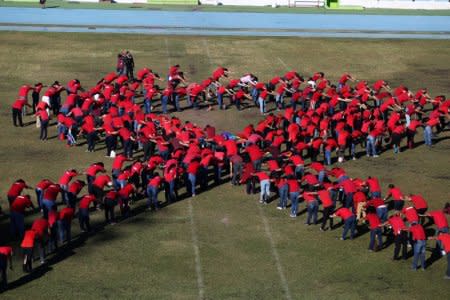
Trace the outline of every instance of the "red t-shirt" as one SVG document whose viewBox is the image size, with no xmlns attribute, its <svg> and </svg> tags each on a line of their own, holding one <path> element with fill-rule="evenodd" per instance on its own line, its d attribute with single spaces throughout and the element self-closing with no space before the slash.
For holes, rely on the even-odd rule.
<svg viewBox="0 0 450 300">
<path fill-rule="evenodd" d="M 259 172 L 254 175 L 257 176 L 260 181 L 267 180 L 271 179 L 270 178 L 267 174 L 268 173 L 263 172 Z"/>
<path fill-rule="evenodd" d="M 26 208 L 31 207 L 32 207 L 32 203 L 29 196 L 19 196 L 12 202 L 11 207 L 11 211 L 24 214 Z"/>
<path fill-rule="evenodd" d="M 365 182 L 368 184 L 370 192 L 381 192 L 381 188 L 378 179 L 374 178 L 370 178 Z"/>
<path fill-rule="evenodd" d="M 58 194 L 61 190 L 60 186 L 56 184 L 51 184 L 44 192 L 43 199 L 54 201 L 56 200 Z"/>
<path fill-rule="evenodd" d="M 187 168 L 187 172 L 190 174 L 196 175 L 200 166 L 200 163 L 198 161 L 194 161 L 190 163 Z"/>
<path fill-rule="evenodd" d="M 402 212 L 405 216 L 408 221 L 408 222 L 413 223 L 413 222 L 417 222 L 419 221 L 419 217 L 417 213 L 417 212 L 414 207 L 407 207 L 403 208 Z"/>
<path fill-rule="evenodd" d="M 388 196 L 392 196 L 393 200 L 396 201 L 402 201 L 403 197 L 403 195 L 399 188 L 395 187 L 394 188 L 390 188 L 388 192 Z"/>
<path fill-rule="evenodd" d="M 432 217 L 435 224 L 438 229 L 444 228 L 448 228 L 448 222 L 445 215 L 442 211 L 438 210 L 440 211 L 435 210 L 437 211 L 432 211 L 427 214 L 431 215 L 429 216 Z"/>
<path fill-rule="evenodd" d="M 35 243 L 36 236 L 36 232 L 33 230 L 27 230 L 22 241 L 21 246 L 23 248 L 33 248 Z"/>
<path fill-rule="evenodd" d="M 8 257 L 12 255 L 12 247 L 7 246 L 4 246 L 0 247 L 0 254 L 2 255 L 6 255 L 4 256 Z"/>
<path fill-rule="evenodd" d="M 112 166 L 112 168 L 113 170 L 118 169 L 120 170 L 121 169 L 123 164 L 127 159 L 124 155 L 118 155 L 114 160 Z"/>
<path fill-rule="evenodd" d="M 450 234 L 448 233 L 440 233 L 437 238 L 437 240 L 441 241 L 442 244 L 445 252 L 446 252 L 448 256 L 450 252 Z"/>
<path fill-rule="evenodd" d="M 85 209 L 89 208 L 90 203 L 96 200 L 95 196 L 93 195 L 86 195 L 80 200 L 79 204 L 79 208 L 81 209 Z"/>
<path fill-rule="evenodd" d="M 428 206 L 426 200 L 420 195 L 411 195 L 411 200 L 414 206 L 417 210 L 420 209 L 426 209 Z"/>
<path fill-rule="evenodd" d="M 47 232 L 49 227 L 49 223 L 46 219 L 42 218 L 39 218 L 35 220 L 34 221 L 31 228 L 31 229 L 35 231 L 38 237 L 42 238 Z"/>
<path fill-rule="evenodd" d="M 426 240 L 426 235 L 423 227 L 419 224 L 414 224 L 416 225 L 412 225 L 409 229 L 412 235 L 412 239 L 415 241 L 422 240 Z"/>
<path fill-rule="evenodd" d="M 369 223 L 369 227 L 371 230 L 379 228 L 379 226 L 381 223 L 380 219 L 379 218 L 376 214 L 372 213 L 370 213 L 366 215 L 366 219 Z"/>
<path fill-rule="evenodd" d="M 345 220 L 344 221 L 353 216 L 353 214 L 350 210 L 350 209 L 343 207 L 342 207 L 338 209 L 334 214 L 339 217 L 343 219 L 341 220 Z"/>
<path fill-rule="evenodd" d="M 94 180 L 93 185 L 98 187 L 102 189 L 110 182 L 111 182 L 111 178 L 107 175 L 100 175 Z"/>
<path fill-rule="evenodd" d="M 7 194 L 7 195 L 11 197 L 15 197 L 19 196 L 22 191 L 26 186 L 26 183 L 24 182 L 14 182 L 10 188 Z"/>
<path fill-rule="evenodd" d="M 396 235 L 400 234 L 400 231 L 406 229 L 406 227 L 404 223 L 402 218 L 399 216 L 391 216 L 388 221 L 392 228 L 394 235 Z"/>
<path fill-rule="evenodd" d="M 59 181 L 59 184 L 62 185 L 68 185 L 71 179 L 77 175 L 77 173 L 76 171 L 68 170 L 64 172 L 64 173 L 61 177 Z"/>
<path fill-rule="evenodd" d="M 320 190 L 317 192 L 320 200 L 321 200 L 323 208 L 325 208 L 333 206 L 333 202 L 331 198 L 330 194 L 328 190 Z"/>
<path fill-rule="evenodd" d="M 59 213 L 59 219 L 69 221 L 67 222 L 71 222 L 73 218 L 74 214 L 74 209 L 69 207 L 68 207 L 61 209 L 61 211 Z"/>
</svg>

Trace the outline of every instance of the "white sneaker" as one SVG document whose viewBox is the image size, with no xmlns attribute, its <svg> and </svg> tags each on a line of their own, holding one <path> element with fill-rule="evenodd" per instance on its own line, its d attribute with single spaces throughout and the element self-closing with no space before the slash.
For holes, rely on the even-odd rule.
<svg viewBox="0 0 450 300">
<path fill-rule="evenodd" d="M 276 210 L 277 209 L 278 210 L 282 210 L 282 207 L 281 206 L 277 206 Z"/>
</svg>

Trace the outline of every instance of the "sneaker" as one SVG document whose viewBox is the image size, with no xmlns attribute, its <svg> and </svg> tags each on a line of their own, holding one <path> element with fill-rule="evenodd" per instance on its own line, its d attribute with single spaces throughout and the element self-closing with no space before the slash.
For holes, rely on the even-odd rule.
<svg viewBox="0 0 450 300">
<path fill-rule="evenodd" d="M 290 214 L 291 219 L 292 218 L 296 218 L 297 216 L 294 214 Z"/>
<path fill-rule="evenodd" d="M 372 157 L 376 158 L 380 156 L 379 155 L 375 155 Z"/>
<path fill-rule="evenodd" d="M 340 237 L 340 240 L 344 241 L 345 239 L 342 237 Z"/>
<path fill-rule="evenodd" d="M 261 204 L 265 202 L 263 200 L 259 200 L 259 204 L 260 202 Z"/>
<path fill-rule="evenodd" d="M 450 276 L 446 276 L 448 275 L 444 276 L 444 279 L 448 279 L 446 280 L 450 279 Z"/>
<path fill-rule="evenodd" d="M 320 227 L 320 231 L 324 232 L 325 231 L 328 229 Z"/>
<path fill-rule="evenodd" d="M 281 206 L 277 206 L 276 210 L 277 209 L 278 210 L 282 210 L 283 208 Z"/>
</svg>

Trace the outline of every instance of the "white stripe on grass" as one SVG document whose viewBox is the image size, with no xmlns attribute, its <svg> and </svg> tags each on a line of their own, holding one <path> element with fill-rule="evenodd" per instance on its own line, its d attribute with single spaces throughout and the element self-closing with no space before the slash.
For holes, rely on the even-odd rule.
<svg viewBox="0 0 450 300">
<path fill-rule="evenodd" d="M 277 57 L 277 58 L 281 64 L 285 67 L 288 72 L 290 69 L 286 63 L 279 57 Z"/>
<path fill-rule="evenodd" d="M 199 299 L 204 299 L 204 284 L 201 265 L 199 248 L 198 244 L 198 236 L 196 226 L 194 221 L 194 217 L 192 201 L 190 198 L 188 201 L 189 220 L 190 218 L 191 234 L 192 242 L 194 250 L 195 262 L 195 266 L 197 278 L 197 283 L 199 291 Z M 168 39 L 165 37 L 165 41 L 167 56 L 169 67 L 171 66 L 170 53 Z"/>
<path fill-rule="evenodd" d="M 262 207 L 258 205 L 260 215 L 264 226 L 265 232 L 270 242 L 272 254 L 274 258 L 279 276 L 280 276 L 280 280 L 285 294 L 285 298 L 289 300 L 291 300 L 292 299 L 289 288 L 280 260 L 278 252 L 276 248 L 275 242 L 267 219 L 264 214 Z"/>
<path fill-rule="evenodd" d="M 196 226 L 194 220 L 193 207 L 192 203 L 192 199 L 188 199 L 188 207 L 190 220 L 191 230 L 192 241 L 194 250 L 195 258 L 195 263 L 197 278 L 197 283 L 199 291 L 199 299 L 204 299 L 204 285 L 201 265 L 199 248 L 198 243 L 198 238 Z"/>
</svg>

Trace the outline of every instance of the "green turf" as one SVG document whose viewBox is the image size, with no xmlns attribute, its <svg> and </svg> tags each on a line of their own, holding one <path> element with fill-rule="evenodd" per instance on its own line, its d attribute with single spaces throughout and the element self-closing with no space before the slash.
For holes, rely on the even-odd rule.
<svg viewBox="0 0 450 300">
<path fill-rule="evenodd" d="M 292 7 L 280 7 L 274 8 L 270 7 L 244 6 L 225 6 L 203 5 L 166 5 L 144 4 L 129 4 L 107 3 L 80 3 L 57 0 L 49 0 L 46 2 L 47 8 L 86 9 L 131 9 L 138 10 L 191 11 L 231 12 L 246 12 L 269 13 L 286 13 L 329 14 L 364 14 L 387 15 L 439 15 L 446 16 L 450 15 L 450 10 L 419 10 L 397 9 L 372 9 L 356 10 L 316 8 Z M 34 2 L 17 2 L 0 0 L 0 7 L 40 7 L 38 1 Z"/>
<path fill-rule="evenodd" d="M 15 288 L 1 295 L 2 299 L 60 298 L 81 299 L 116 298 L 197 299 L 199 294 L 190 210 L 192 204 L 205 299 L 282 299 L 286 296 L 265 225 L 266 219 L 292 299 L 380 299 L 444 299 L 450 292 L 448 283 L 442 279 L 446 265 L 445 260 L 436 261 L 425 273 L 409 271 L 411 261 L 391 263 L 392 247 L 377 253 L 367 253 L 368 234 L 350 242 L 336 240 L 342 229 L 321 233 L 317 226 L 304 227 L 305 214 L 292 221 L 285 212 L 276 211 L 274 202 L 259 209 L 256 196 L 246 196 L 243 189 L 226 184 L 199 195 L 190 202 L 186 200 L 165 208 L 157 213 L 138 212 L 136 216 L 114 226 L 102 227 L 102 212 L 93 213 L 93 221 L 98 231 L 86 239 L 79 239 L 73 248 L 50 260 L 51 264 L 41 269 L 31 277 L 24 276 L 20 268 L 20 255 L 15 256 L 15 270 L 9 274 Z M 404 84 L 414 90 L 426 85 L 432 95 L 449 94 L 450 62 L 449 41 L 313 39 L 278 38 L 180 37 L 90 34 L 1 32 L 0 67 L 0 123 L 2 127 L 0 155 L 0 196 L 4 207 L 7 188 L 14 179 L 23 178 L 33 185 L 45 176 L 56 181 L 66 167 L 82 169 L 93 161 L 104 161 L 109 169 L 110 160 L 104 157 L 104 150 L 85 154 L 85 146 L 68 150 L 60 141 L 39 142 L 37 129 L 33 126 L 12 128 L 10 106 L 20 85 L 24 83 L 62 81 L 78 78 L 87 87 L 115 67 L 115 54 L 122 49 L 131 49 L 138 67 L 148 66 L 165 75 L 169 64 L 180 63 L 190 80 L 202 80 L 218 65 L 227 66 L 238 75 L 250 70 L 264 80 L 295 67 L 302 75 L 322 70 L 334 82 L 344 70 L 371 83 L 380 78 L 390 81 L 392 86 Z M 377 159 L 364 158 L 344 165 L 353 177 L 379 176 L 383 187 L 392 181 L 408 193 L 422 193 L 433 208 L 440 208 L 449 196 L 448 156 L 450 143 L 447 138 L 431 149 L 419 148 L 396 155 L 387 152 Z M 234 108 L 226 111 L 184 111 L 179 117 L 204 125 L 210 123 L 219 129 L 236 132 L 249 123 L 260 119 L 255 108 L 237 113 Z M 0 244 L 7 239 L 8 220 L 0 217 Z M 79 235 L 78 222 L 74 221 L 74 235 Z M 51 137 L 56 132 L 53 126 L 49 131 Z M 137 209 L 142 206 L 141 202 L 133 206 Z M 448 131 L 440 137 L 449 138 Z M 34 215 L 26 218 L 30 223 Z M 26 122 L 33 120 L 28 115 Z"/>
</svg>

